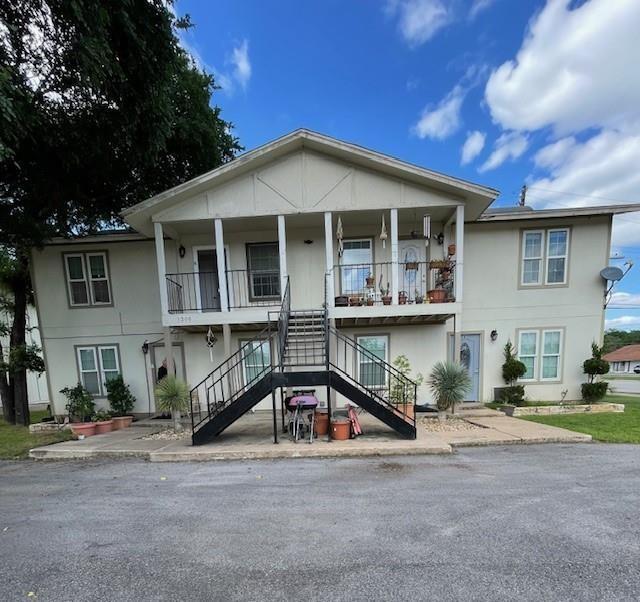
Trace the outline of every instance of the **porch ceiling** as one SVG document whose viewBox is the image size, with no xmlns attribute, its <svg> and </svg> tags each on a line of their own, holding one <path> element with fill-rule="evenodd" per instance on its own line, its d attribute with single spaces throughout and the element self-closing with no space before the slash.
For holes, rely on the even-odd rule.
<svg viewBox="0 0 640 602">
<path fill-rule="evenodd" d="M 365 317 L 343 318 L 335 318 L 337 328 L 344 327 L 354 327 L 385 326 L 393 325 L 402 326 L 404 325 L 409 326 L 435 324 L 445 324 L 449 319 L 454 317 L 454 314 L 421 314 L 423 315 L 403 316 L 377 316 Z"/>
</svg>

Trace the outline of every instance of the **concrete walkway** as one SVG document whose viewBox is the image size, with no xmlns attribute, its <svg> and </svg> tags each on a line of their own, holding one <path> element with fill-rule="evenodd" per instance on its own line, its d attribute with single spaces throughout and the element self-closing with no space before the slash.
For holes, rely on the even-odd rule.
<svg viewBox="0 0 640 602">
<path fill-rule="evenodd" d="M 107 434 L 90 437 L 82 441 L 68 441 L 31 450 L 30 457 L 40 459 L 67 459 L 109 457 L 139 457 L 155 462 L 226 460 L 235 459 L 264 459 L 306 457 L 339 457 L 448 454 L 456 447 L 526 443 L 561 442 L 566 443 L 591 441 L 591 436 L 505 416 L 501 413 L 485 410 L 465 415 L 464 419 L 476 428 L 442 432 L 430 432 L 418 422 L 418 437 L 414 440 L 403 439 L 387 426 L 366 414 L 360 416 L 364 435 L 348 441 L 327 441 L 324 436 L 311 443 L 305 442 L 294 443 L 285 435 L 279 434 L 279 442 L 276 446 L 272 440 L 272 421 L 269 413 L 248 414 L 231 426 L 213 443 L 193 447 L 188 436 L 180 440 L 150 439 L 149 436 L 165 428 L 161 422 L 149 420 L 132 427 Z"/>
</svg>

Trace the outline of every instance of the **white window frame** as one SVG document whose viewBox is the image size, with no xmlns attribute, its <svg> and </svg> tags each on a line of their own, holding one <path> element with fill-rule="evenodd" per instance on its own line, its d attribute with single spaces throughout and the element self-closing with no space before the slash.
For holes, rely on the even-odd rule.
<svg viewBox="0 0 640 602">
<path fill-rule="evenodd" d="M 251 366 L 246 360 L 248 355 L 252 354 L 254 350 L 253 348 L 249 353 L 243 353 L 242 358 L 242 364 L 243 370 L 242 370 L 244 381 L 245 386 L 247 386 L 251 383 L 254 383 L 258 381 L 249 380 L 247 376 L 247 368 Z M 269 340 L 260 341 L 261 345 L 260 346 L 266 345 L 268 349 L 269 353 L 269 360 L 272 361 L 272 349 Z M 249 340 L 239 340 L 240 348 L 241 349 L 246 345 L 253 341 Z"/>
<path fill-rule="evenodd" d="M 532 229 L 530 230 L 524 230 L 522 235 L 521 254 L 522 255 L 520 269 L 520 283 L 522 287 L 540 286 L 544 282 L 546 241 L 545 230 L 541 229 Z M 525 253 L 527 237 L 528 234 L 541 234 L 540 255 L 536 257 L 526 257 Z M 539 261 L 539 269 L 538 280 L 535 282 L 525 282 L 524 279 L 525 270 L 524 268 L 526 260 L 535 260 Z"/>
<path fill-rule="evenodd" d="M 340 257 L 340 286 L 341 294 L 355 294 L 362 293 L 366 282 L 362 282 L 362 288 L 357 290 L 346 290 L 343 269 L 352 265 L 361 266 L 368 265 L 369 273 L 373 275 L 374 269 L 374 243 L 372 238 L 362 237 L 364 238 L 354 238 L 344 239 L 343 243 L 362 242 L 366 242 L 369 244 L 370 258 L 370 262 L 352 264 L 344 262 L 344 249 L 342 257 Z"/>
<path fill-rule="evenodd" d="M 562 379 L 562 365 L 563 339 L 563 329 L 558 328 L 541 329 L 539 356 L 540 355 L 539 369 L 540 381 L 543 382 L 556 382 Z M 545 354 L 544 350 L 545 336 L 549 333 L 559 333 L 559 339 L 558 354 Z M 555 377 L 543 378 L 543 372 L 544 368 L 543 363 L 545 357 L 557 357 L 557 374 Z"/>
<path fill-rule="evenodd" d="M 356 344 L 362 346 L 360 341 L 363 339 L 379 338 L 385 340 L 385 355 L 384 360 L 388 365 L 389 361 L 389 355 L 390 337 L 386 334 L 365 334 L 356 336 Z M 385 370 L 384 374 L 385 382 L 381 384 L 373 385 L 364 385 L 373 390 L 380 389 L 386 389 L 389 385 L 388 372 Z M 358 382 L 362 382 L 361 375 L 361 357 L 360 359 L 361 352 L 357 351 L 356 354 L 356 370 Z M 375 363 L 373 362 L 364 362 L 367 363 Z"/>
<path fill-rule="evenodd" d="M 91 305 L 91 298 L 92 300 L 88 279 L 87 268 L 83 253 L 66 253 L 63 255 L 69 302 L 71 307 L 86 307 Z M 85 287 L 87 299 L 87 303 L 75 303 L 74 301 L 72 287 L 72 282 L 83 282 Z M 79 258 L 83 273 L 83 279 L 72 279 L 71 277 L 68 259 L 70 258 Z"/>
<path fill-rule="evenodd" d="M 97 372 L 99 389 L 99 393 L 91 393 L 95 397 L 106 397 L 106 388 L 105 384 L 106 380 L 101 351 L 104 349 L 113 349 L 117 368 L 118 374 L 122 374 L 118 344 L 109 344 L 107 345 L 84 345 L 76 347 L 76 361 L 81 384 L 85 387 L 83 376 L 85 372 L 90 373 Z M 93 353 L 96 370 L 83 370 L 81 359 L 81 351 L 89 350 Z M 113 372 L 113 370 L 108 370 L 108 372 Z"/>
<path fill-rule="evenodd" d="M 570 239 L 570 228 L 551 228 L 546 230 L 546 242 L 544 250 L 545 254 L 544 266 L 545 270 L 545 280 L 544 278 L 545 285 L 554 286 L 563 285 L 567 283 L 568 262 Z M 566 232 L 566 246 L 564 255 L 551 255 L 549 249 L 551 237 L 550 234 L 554 232 Z M 549 261 L 552 259 L 564 259 L 564 267 L 563 280 L 560 282 L 548 282 L 549 266 Z"/>
<path fill-rule="evenodd" d="M 90 297 L 92 305 L 110 305 L 112 301 L 109 270 L 107 256 L 106 252 L 101 251 L 99 252 L 88 252 L 85 254 L 86 258 L 87 279 L 89 283 Z M 102 257 L 105 276 L 101 278 L 96 278 L 92 277 L 91 270 L 90 258 L 97 256 Z M 105 282 L 106 280 L 109 299 L 107 302 L 101 301 L 96 301 L 95 298 L 93 284 L 95 282 Z"/>
<path fill-rule="evenodd" d="M 519 381 L 526 382 L 533 382 L 538 380 L 539 368 L 540 342 L 540 334 L 539 330 L 533 329 L 523 329 L 518 332 L 518 359 L 525 357 L 533 357 L 534 363 L 532 373 L 533 373 L 531 378 L 520 378 Z M 522 354 L 522 336 L 525 334 L 534 334 L 536 338 L 535 354 Z"/>
<path fill-rule="evenodd" d="M 278 241 L 267 241 L 263 242 L 252 242 L 246 243 L 246 254 L 248 282 L 248 294 L 250 302 L 256 302 L 280 299 L 282 293 L 281 289 L 280 272 L 280 259 Z M 271 270 L 255 270 L 252 266 L 252 258 L 251 254 L 253 248 L 268 247 L 275 247 L 278 264 L 277 269 Z M 277 289 L 277 294 L 273 295 L 262 295 L 256 294 L 256 287 L 254 279 L 254 275 L 262 274 L 269 274 L 269 278 L 275 276 Z"/>
</svg>

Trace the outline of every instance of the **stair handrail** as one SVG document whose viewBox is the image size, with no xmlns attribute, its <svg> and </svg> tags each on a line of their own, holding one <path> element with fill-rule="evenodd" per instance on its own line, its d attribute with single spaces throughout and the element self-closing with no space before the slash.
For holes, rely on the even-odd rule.
<svg viewBox="0 0 640 602">
<path fill-rule="evenodd" d="M 273 371 L 274 363 L 271 352 L 268 361 L 262 361 L 250 379 L 247 379 L 247 373 L 245 369 L 245 361 L 248 348 L 257 342 L 266 343 L 271 347 L 275 334 L 269 325 L 259 333 L 249 340 L 243 343 L 238 350 L 223 361 L 195 386 L 190 390 L 190 403 L 192 427 L 192 433 L 205 421 L 210 419 L 220 412 L 238 397 L 266 375 Z M 202 392 L 206 400 L 206 410 L 203 417 L 201 394 Z M 264 359 L 262 353 L 260 358 Z"/>
<path fill-rule="evenodd" d="M 401 372 L 394 366 L 383 360 L 352 339 L 344 335 L 335 328 L 328 326 L 329 337 L 334 339 L 336 344 L 336 353 L 334 357 L 328 357 L 328 364 L 334 369 L 343 375 L 377 401 L 389 409 L 401 415 L 406 421 L 412 423 L 415 427 L 415 412 L 407 412 L 407 405 L 416 405 L 418 384 Z M 385 375 L 386 387 L 372 387 L 364 384 L 353 373 L 353 366 L 358 364 L 360 355 L 364 356 L 372 363 L 379 367 Z M 346 351 L 347 347 L 351 349 L 355 355 L 351 370 L 347 369 L 347 356 Z M 340 356 L 338 346 L 342 343 L 346 349 L 343 355 L 345 367 L 339 366 Z M 395 394 L 398 398 L 395 403 L 390 399 L 391 391 L 395 386 Z M 383 394 L 386 389 L 387 395 Z"/>
<path fill-rule="evenodd" d="M 285 352 L 291 306 L 290 285 L 289 277 L 287 274 L 284 293 L 282 299 L 280 311 L 278 317 L 277 335 L 278 343 L 278 358 L 281 371 L 283 368 L 283 357 Z"/>
</svg>

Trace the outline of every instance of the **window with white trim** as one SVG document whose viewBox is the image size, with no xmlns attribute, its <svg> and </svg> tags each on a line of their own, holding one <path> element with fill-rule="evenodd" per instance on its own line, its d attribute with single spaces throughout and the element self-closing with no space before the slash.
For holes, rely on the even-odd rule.
<svg viewBox="0 0 640 602">
<path fill-rule="evenodd" d="M 245 384 L 253 383 L 256 380 L 268 370 L 271 364 L 271 350 L 269 341 L 252 341 L 243 343 L 242 340 L 240 343 L 243 348 L 242 360 L 244 369 Z"/>
<path fill-rule="evenodd" d="M 358 381 L 367 387 L 376 388 L 383 388 L 387 386 L 387 373 L 383 366 L 376 360 L 379 359 L 388 363 L 388 357 L 389 343 L 388 336 L 384 335 L 378 335 L 374 336 L 358 336 L 356 339 L 357 344 L 365 348 L 367 352 L 359 352 L 357 361 Z"/>
<path fill-rule="evenodd" d="M 558 381 L 561 377 L 561 359 L 563 340 L 563 331 L 559 329 L 540 329 L 538 330 L 523 330 L 519 331 L 518 352 L 519 360 L 525 364 L 527 370 L 521 381 Z"/>
<path fill-rule="evenodd" d="M 70 253 L 64 255 L 64 259 L 70 305 L 74 307 L 107 305 L 111 303 L 111 293 L 106 252 L 89 252 L 85 253 Z"/>
<path fill-rule="evenodd" d="M 520 282 L 522 286 L 560 285 L 567 283 L 567 276 L 569 245 L 569 228 L 551 228 L 544 230 L 524 230 L 522 237 L 522 258 Z"/>
<path fill-rule="evenodd" d="M 341 286 L 342 294 L 362 293 L 365 289 L 366 279 L 369 275 L 373 273 L 373 263 L 372 239 L 353 239 L 343 241 L 343 252 L 340 260 Z"/>
<path fill-rule="evenodd" d="M 280 298 L 280 270 L 279 247 L 277 242 L 269 242 L 267 243 L 250 243 L 246 245 L 247 253 L 247 259 L 250 293 L 250 298 L 253 300 Z"/>
<path fill-rule="evenodd" d="M 120 374 L 120 368 L 117 345 L 102 345 L 98 346 L 85 346 L 76 348 L 76 354 L 80 381 L 86 390 L 94 396 L 106 396 L 106 388 L 105 383 L 116 377 Z"/>
</svg>

